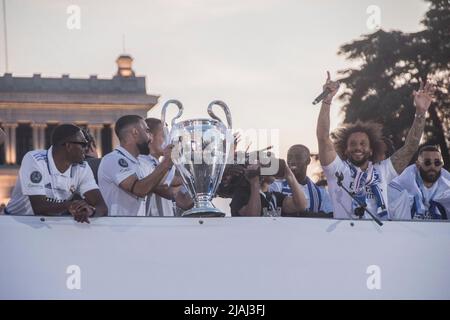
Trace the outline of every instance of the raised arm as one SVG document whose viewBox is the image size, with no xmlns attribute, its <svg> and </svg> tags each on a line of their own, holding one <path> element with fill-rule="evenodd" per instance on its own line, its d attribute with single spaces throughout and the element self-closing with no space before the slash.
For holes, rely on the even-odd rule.
<svg viewBox="0 0 450 320">
<path fill-rule="evenodd" d="M 414 98 L 414 102 L 416 109 L 415 118 L 406 138 L 404 146 L 394 153 L 390 158 L 394 168 L 398 174 L 401 174 L 410 162 L 412 157 L 417 150 L 424 130 L 425 124 L 426 114 L 431 104 L 435 87 L 429 83 L 422 84 L 421 82 L 419 91 L 413 91 Z"/>
<path fill-rule="evenodd" d="M 286 166 L 286 174 L 285 178 L 287 181 L 292 191 L 292 196 L 285 198 L 282 205 L 282 212 L 284 213 L 291 214 L 300 212 L 305 211 L 307 203 L 304 193 L 296 179 L 294 175 L 288 166 Z"/>
<path fill-rule="evenodd" d="M 139 180 L 137 176 L 133 175 L 127 178 L 120 183 L 119 187 L 128 192 L 133 194 L 138 197 L 144 197 L 148 194 L 154 191 L 166 174 L 170 169 L 173 164 L 171 157 L 171 151 L 174 145 L 169 145 L 164 151 L 164 158 L 162 162 L 155 168 L 153 172 L 144 178 Z"/>
<path fill-rule="evenodd" d="M 330 165 L 335 159 L 337 155 L 333 144 L 330 138 L 330 111 L 331 103 L 333 98 L 336 94 L 339 88 L 339 83 L 330 80 L 330 74 L 327 70 L 327 79 L 323 89 L 328 89 L 331 91 L 328 95 L 323 101 L 320 112 L 317 124 L 317 128 L 316 132 L 318 141 L 320 162 L 324 166 Z"/>
</svg>

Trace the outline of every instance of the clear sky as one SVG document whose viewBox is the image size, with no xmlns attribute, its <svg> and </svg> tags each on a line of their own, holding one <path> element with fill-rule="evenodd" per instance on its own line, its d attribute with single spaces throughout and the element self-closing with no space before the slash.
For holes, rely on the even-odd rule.
<svg viewBox="0 0 450 320">
<path fill-rule="evenodd" d="M 31 75 L 38 72 L 45 76 L 59 76 L 65 72 L 74 77 L 87 77 L 93 73 L 106 79 L 116 72 L 115 59 L 123 51 L 122 38 L 125 34 L 125 51 L 134 57 L 134 68 L 137 74 L 146 76 L 148 93 L 161 95 L 160 103 L 149 115 L 159 117 L 162 103 L 172 97 L 181 100 L 185 107 L 184 119 L 205 117 L 207 104 L 214 99 L 221 99 L 230 106 L 235 128 L 275 128 L 280 130 L 280 151 L 283 156 L 289 146 L 301 142 L 317 152 L 315 131 L 318 109 L 310 103 L 320 91 L 328 68 L 332 73 L 351 65 L 336 54 L 339 46 L 371 31 L 366 23 L 371 16 L 366 9 L 373 4 L 380 8 L 381 27 L 388 30 L 416 31 L 421 27 L 419 23 L 427 8 L 423 0 L 322 0 L 318 1 L 308 0 L 115 0 L 6 0 L 7 10 L 9 57 L 9 71 L 16 75 Z M 80 29 L 69 29 L 66 24 L 70 16 L 66 10 L 71 4 L 80 7 Z M 3 32 L 1 33 L 0 72 L 4 72 Z M 339 123 L 337 103 L 333 111 L 332 129 Z M 250 149 L 258 147 L 256 141 Z"/>
</svg>

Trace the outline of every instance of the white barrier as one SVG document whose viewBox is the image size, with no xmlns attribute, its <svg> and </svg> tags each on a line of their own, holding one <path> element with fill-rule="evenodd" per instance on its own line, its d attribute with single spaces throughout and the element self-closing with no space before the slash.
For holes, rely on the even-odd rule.
<svg viewBox="0 0 450 320">
<path fill-rule="evenodd" d="M 450 224 L 443 222 L 387 222 L 380 228 L 370 221 L 355 221 L 353 226 L 347 221 L 289 218 L 219 218 L 207 219 L 185 218 L 105 218 L 93 219 L 90 225 L 76 223 L 69 218 L 48 218 L 0 216 L 0 299 L 26 298 L 89 299 L 97 298 L 152 299 L 299 299 L 303 298 L 410 299 L 450 299 Z"/>
</svg>

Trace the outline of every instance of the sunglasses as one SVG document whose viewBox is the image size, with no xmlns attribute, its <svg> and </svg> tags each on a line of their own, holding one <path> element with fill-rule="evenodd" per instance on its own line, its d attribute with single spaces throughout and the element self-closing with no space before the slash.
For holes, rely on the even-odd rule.
<svg viewBox="0 0 450 320">
<path fill-rule="evenodd" d="M 88 142 L 72 141 L 68 141 L 65 143 L 77 144 L 81 146 L 81 147 L 85 149 L 86 148 L 88 147 Z"/>
<path fill-rule="evenodd" d="M 442 165 L 443 163 L 443 162 L 437 159 L 433 162 L 429 159 L 428 159 L 424 161 L 423 160 L 423 164 L 427 167 L 431 166 L 433 163 L 435 167 L 438 167 Z"/>
</svg>

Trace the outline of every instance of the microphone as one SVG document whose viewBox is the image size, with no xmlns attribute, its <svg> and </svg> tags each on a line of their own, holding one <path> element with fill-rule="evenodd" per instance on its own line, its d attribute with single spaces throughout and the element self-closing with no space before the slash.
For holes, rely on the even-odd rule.
<svg viewBox="0 0 450 320">
<path fill-rule="evenodd" d="M 371 211 L 367 209 L 367 205 L 355 197 L 355 193 L 347 189 L 343 184 L 344 176 L 342 172 L 337 171 L 336 173 L 335 171 L 335 177 L 337 178 L 337 182 L 338 186 L 344 190 L 352 199 L 354 201 L 358 204 L 358 207 L 354 209 L 354 211 L 355 215 L 359 217 L 361 219 L 364 215 L 366 211 L 372 219 L 381 227 L 383 224 L 378 217 L 374 215 Z"/>
<path fill-rule="evenodd" d="M 328 96 L 331 92 L 332 91 L 328 88 L 327 88 L 311 103 L 314 105 L 318 104 L 321 101 Z"/>
<path fill-rule="evenodd" d="M 337 184 L 340 186 L 342 186 L 342 181 L 344 180 L 344 176 L 342 172 L 337 172 L 339 171 L 335 172 L 335 175 L 337 179 Z"/>
</svg>

